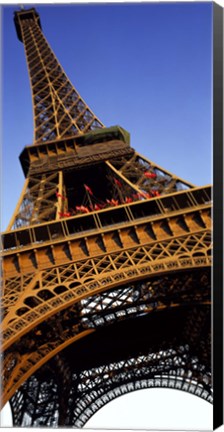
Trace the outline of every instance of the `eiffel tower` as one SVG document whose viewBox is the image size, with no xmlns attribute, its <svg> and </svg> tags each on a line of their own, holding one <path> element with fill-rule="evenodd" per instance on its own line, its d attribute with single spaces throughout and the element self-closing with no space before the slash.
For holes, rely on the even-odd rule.
<svg viewBox="0 0 224 432">
<path fill-rule="evenodd" d="M 90 109 L 70 82 L 43 35 L 39 16 L 35 8 L 15 12 L 14 19 L 18 38 L 24 44 L 32 92 L 35 137 L 33 145 L 26 146 L 19 157 L 26 180 L 20 198 L 8 227 L 2 236 L 3 296 L 2 300 L 3 332 L 3 404 L 10 400 L 14 426 L 69 426 L 82 427 L 92 415 L 106 403 L 118 396 L 139 389 L 155 387 L 173 388 L 186 391 L 212 402 L 211 368 L 211 218 L 211 186 L 198 187 L 174 175 L 143 156 L 130 146 L 129 133 L 120 126 L 105 127 Z"/>
</svg>

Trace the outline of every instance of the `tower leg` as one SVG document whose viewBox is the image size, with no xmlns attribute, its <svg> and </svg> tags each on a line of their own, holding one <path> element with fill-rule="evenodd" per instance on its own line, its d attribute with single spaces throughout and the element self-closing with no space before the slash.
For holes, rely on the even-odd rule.
<svg viewBox="0 0 224 432">
<path fill-rule="evenodd" d="M 59 414 L 58 421 L 58 426 L 68 426 L 70 421 L 69 408 L 69 399 L 71 394 L 72 386 L 72 375 L 71 370 L 69 366 L 63 356 L 64 355 L 56 355 L 54 359 L 54 367 L 58 390 L 58 410 Z"/>
</svg>

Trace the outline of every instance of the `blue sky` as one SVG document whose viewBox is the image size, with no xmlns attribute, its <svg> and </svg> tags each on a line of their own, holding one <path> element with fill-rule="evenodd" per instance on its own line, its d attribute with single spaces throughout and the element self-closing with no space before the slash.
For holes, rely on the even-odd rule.
<svg viewBox="0 0 224 432">
<path fill-rule="evenodd" d="M 35 8 L 40 14 L 43 31 L 67 75 L 86 102 L 104 124 L 110 126 L 119 124 L 131 133 L 131 144 L 137 151 L 168 170 L 197 185 L 202 185 L 211 183 L 212 118 L 212 3 L 164 3 L 52 5 L 39 5 Z M 23 45 L 17 38 L 13 21 L 13 13 L 18 7 L 3 5 L 2 10 L 2 119 L 3 126 L 2 153 L 2 229 L 5 229 L 12 215 L 24 183 L 24 179 L 18 157 L 25 145 L 33 144 L 33 128 L 31 95 Z"/>
</svg>

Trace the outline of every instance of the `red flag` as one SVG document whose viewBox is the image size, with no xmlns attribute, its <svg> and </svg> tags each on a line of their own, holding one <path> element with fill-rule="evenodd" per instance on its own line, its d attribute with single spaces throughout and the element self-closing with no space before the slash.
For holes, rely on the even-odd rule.
<svg viewBox="0 0 224 432">
<path fill-rule="evenodd" d="M 100 204 L 98 204 L 99 208 L 102 209 L 106 207 L 106 204 L 104 203 Z"/>
<path fill-rule="evenodd" d="M 106 199 L 106 202 L 111 205 L 116 206 L 119 204 L 118 200 L 114 200 L 113 198 L 110 200 Z"/>
<path fill-rule="evenodd" d="M 118 201 L 118 200 L 111 199 L 111 201 L 112 205 L 117 206 L 119 204 Z"/>
<path fill-rule="evenodd" d="M 69 212 L 64 213 L 60 212 L 59 211 L 59 216 L 62 217 L 70 217 L 71 215 L 71 213 Z"/>
<path fill-rule="evenodd" d="M 147 172 L 145 172 L 144 175 L 148 178 L 156 178 L 157 177 L 155 173 Z"/>
<path fill-rule="evenodd" d="M 94 207 L 95 210 L 99 210 L 103 207 L 101 207 L 97 204 L 95 204 Z"/>
<path fill-rule="evenodd" d="M 132 195 L 134 199 L 138 199 L 138 194 L 132 194 Z"/>
<path fill-rule="evenodd" d="M 93 195 L 93 192 L 92 191 L 88 185 L 84 184 L 84 186 L 87 192 L 89 192 L 90 195 Z"/>
<path fill-rule="evenodd" d="M 126 203 L 130 203 L 133 202 L 132 198 L 128 197 L 125 197 L 125 201 Z"/>
<path fill-rule="evenodd" d="M 89 213 L 89 209 L 88 208 L 84 206 L 80 206 L 80 210 L 84 213 Z"/>
<path fill-rule="evenodd" d="M 138 198 L 144 197 L 143 198 L 147 197 L 147 193 L 144 192 L 140 192 L 136 195 L 138 195 Z"/>
<path fill-rule="evenodd" d="M 62 200 L 65 200 L 66 198 L 57 192 L 56 193 L 56 197 L 58 198 L 62 198 Z"/>
<path fill-rule="evenodd" d="M 152 190 L 151 193 L 153 196 L 160 196 L 160 193 L 156 190 Z"/>
<path fill-rule="evenodd" d="M 118 179 L 114 178 L 114 180 L 115 184 L 116 184 L 120 187 L 122 187 L 122 184 Z"/>
</svg>

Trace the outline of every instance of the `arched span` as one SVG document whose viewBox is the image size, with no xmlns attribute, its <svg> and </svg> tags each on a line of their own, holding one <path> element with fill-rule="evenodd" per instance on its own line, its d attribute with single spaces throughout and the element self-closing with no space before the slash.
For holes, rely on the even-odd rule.
<svg viewBox="0 0 224 432">
<path fill-rule="evenodd" d="M 47 361 L 73 342 L 98 329 L 114 323 L 168 309 L 178 308 L 182 306 L 193 307 L 193 305 L 210 304 L 210 283 L 209 270 L 202 270 L 182 272 L 177 279 L 176 274 L 170 273 L 121 286 L 117 288 L 99 293 L 84 299 L 63 311 L 56 312 L 52 318 L 39 325 L 31 332 L 27 334 L 24 342 L 29 350 L 23 355 L 19 355 L 23 350 L 23 339 L 18 340 L 17 357 L 11 355 L 9 350 L 5 360 L 5 369 L 9 374 L 4 376 L 8 380 L 6 396 L 6 400 L 11 397 L 17 388 Z M 16 378 L 11 376 L 11 372 L 14 368 L 17 372 Z"/>
<path fill-rule="evenodd" d="M 155 385 L 173 387 L 192 392 L 205 399 L 211 401 L 211 389 L 210 356 L 207 348 L 209 346 L 208 327 L 210 307 L 205 305 L 185 305 L 185 307 L 169 308 L 149 314 L 143 315 L 100 327 L 94 332 L 70 345 L 54 357 L 26 381 L 13 397 L 11 403 L 15 418 L 14 425 L 24 425 L 24 419 L 30 417 L 33 426 L 44 425 L 68 425 L 80 427 L 101 407 L 102 403 L 106 403 L 117 394 L 121 391 L 132 391 L 145 385 L 153 387 Z M 47 408 L 43 401 L 51 400 L 51 408 Z M 60 404 L 61 399 L 65 402 L 66 410 Z M 33 399 L 33 408 L 28 403 L 29 399 Z M 197 330 L 199 323 L 201 331 L 199 336 Z M 32 411 L 35 407 L 35 417 Z M 28 411 L 24 412 L 25 406 Z M 189 335 L 186 329 L 190 331 Z"/>
<path fill-rule="evenodd" d="M 95 395 L 93 396 L 93 400 L 88 400 L 89 403 L 85 409 L 81 412 L 81 409 L 76 408 L 79 412 L 79 416 L 76 422 L 75 427 L 82 428 L 90 419 L 95 414 L 102 408 L 113 400 L 119 397 L 129 393 L 144 389 L 161 388 L 171 389 L 183 391 L 191 394 L 201 398 L 210 403 L 212 403 L 213 399 L 211 393 L 203 387 L 203 385 L 193 382 L 189 379 L 185 379 L 180 377 L 170 376 L 159 376 L 159 375 L 155 378 L 145 379 L 139 380 L 125 384 L 120 385 L 101 395 L 97 400 Z"/>
<path fill-rule="evenodd" d="M 116 257 L 117 270 L 107 264 L 109 270 L 105 272 L 105 264 L 102 260 L 99 265 L 101 272 L 88 276 L 84 276 L 78 280 L 75 279 L 74 268 L 71 274 L 69 266 L 65 266 L 60 269 L 51 269 L 40 274 L 38 287 L 31 281 L 31 287 L 27 286 L 26 290 L 19 300 L 9 313 L 3 322 L 3 330 L 2 350 L 6 350 L 11 345 L 39 324 L 55 314 L 55 312 L 65 309 L 85 298 L 112 288 L 123 285 L 129 281 L 130 283 L 156 275 L 165 274 L 171 272 L 184 272 L 190 269 L 208 267 L 211 265 L 210 258 L 201 251 L 201 256 L 193 257 L 179 256 L 171 259 L 162 259 L 158 262 L 151 262 L 147 259 L 137 265 L 134 263 L 130 253 Z M 72 278 L 62 278 L 67 272 Z M 87 266 L 83 264 L 84 268 Z"/>
</svg>

